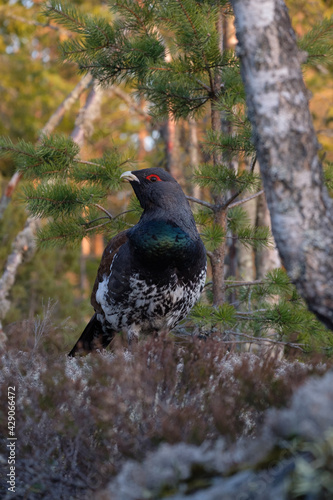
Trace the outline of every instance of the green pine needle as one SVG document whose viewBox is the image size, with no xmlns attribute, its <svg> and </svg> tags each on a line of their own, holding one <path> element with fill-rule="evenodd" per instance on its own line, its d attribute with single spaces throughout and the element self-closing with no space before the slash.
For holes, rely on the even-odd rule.
<svg viewBox="0 0 333 500">
<path fill-rule="evenodd" d="M 220 246 L 225 238 L 225 233 L 223 229 L 220 225 L 216 224 L 212 224 L 203 229 L 202 233 L 201 231 L 201 236 L 203 240 L 208 251 L 213 251 Z"/>
<path fill-rule="evenodd" d="M 238 173 L 234 170 L 225 165 L 218 165 L 214 166 L 211 164 L 204 164 L 194 171 L 194 181 L 202 187 L 210 187 L 215 192 L 227 192 L 232 189 L 244 191 L 244 190 L 253 191 L 257 191 L 260 184 L 260 176 L 247 171 L 243 171 Z"/>
<path fill-rule="evenodd" d="M 236 316 L 236 311 L 235 307 L 227 303 L 224 303 L 223 305 L 216 308 L 213 308 L 213 319 L 219 324 L 226 325 L 224 326 L 229 325 L 229 326 L 235 324 L 237 319 Z"/>
<path fill-rule="evenodd" d="M 237 238 L 245 247 L 250 248 L 252 247 L 257 249 L 261 248 L 265 248 L 271 246 L 272 242 L 270 236 L 270 228 L 262 226 L 256 227 L 244 227 L 237 231 Z"/>
<path fill-rule="evenodd" d="M 78 186 L 74 184 L 70 184 L 65 181 L 60 181 L 57 183 L 43 183 L 36 185 L 26 185 L 23 189 L 28 209 L 33 216 L 38 217 L 53 217 L 55 218 L 67 216 L 84 210 L 86 206 L 95 204 L 100 202 L 106 195 L 105 191 L 94 185 L 90 185 Z"/>
<path fill-rule="evenodd" d="M 249 226 L 251 222 L 250 219 L 248 212 L 241 206 L 236 206 L 228 211 L 228 227 L 232 233 L 236 233 L 241 230 Z"/>
<path fill-rule="evenodd" d="M 298 41 L 298 45 L 301 50 L 307 52 L 308 56 L 305 64 L 314 66 L 318 64 L 325 65 L 330 65 L 333 61 L 333 15 L 329 18 L 324 19 L 321 23 L 316 25 Z"/>
<path fill-rule="evenodd" d="M 293 289 L 293 285 L 291 284 L 290 279 L 287 274 L 283 269 L 278 268 L 272 270 L 268 272 L 264 280 L 264 285 L 266 288 L 266 293 L 271 295 L 278 294 L 292 294 Z"/>
<path fill-rule="evenodd" d="M 87 17 L 85 16 L 74 6 L 72 2 L 68 2 L 53 0 L 49 0 L 44 6 L 42 10 L 43 14 L 58 23 L 62 25 L 71 31 L 78 33 L 84 33 L 85 27 L 87 21 Z"/>
</svg>

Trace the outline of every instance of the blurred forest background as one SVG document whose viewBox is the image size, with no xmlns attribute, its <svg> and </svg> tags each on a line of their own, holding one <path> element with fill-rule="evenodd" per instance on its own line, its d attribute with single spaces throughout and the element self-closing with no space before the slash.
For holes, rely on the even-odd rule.
<svg viewBox="0 0 333 500">
<path fill-rule="evenodd" d="M 53 132 L 71 135 L 81 147 L 81 159 L 99 158 L 112 146 L 127 154 L 130 149 L 134 169 L 156 166 L 167 168 L 179 181 L 188 195 L 204 199 L 208 198 L 208 192 L 193 183 L 193 169 L 206 160 L 202 140 L 210 124 L 209 111 L 196 120 L 180 120 L 176 122 L 171 118 L 161 121 L 152 118 L 147 112 L 147 103 L 132 96 L 129 88 L 117 85 L 104 89 L 94 86 L 91 78 L 78 75 L 76 64 L 59 62 L 58 43 L 70 38 L 72 34 L 64 28 L 53 23 L 41 14 L 43 1 L 2 1 L 0 3 L 0 135 L 9 137 L 15 142 L 20 139 L 36 143 L 43 128 L 75 88 L 76 97 L 62 116 Z M 102 234 L 86 239 L 76 248 L 38 248 L 30 260 L 20 266 L 9 296 L 11 306 L 2 323 L 8 332 L 21 322 L 28 324 L 38 315 L 43 315 L 46 308 L 52 309 L 58 329 L 48 341 L 57 349 L 64 342 L 69 345 L 91 316 L 90 293 L 105 242 Z M 333 162 L 333 90 L 332 67 L 318 65 L 304 69 L 305 82 L 312 95 L 310 105 L 318 138 L 322 146 L 321 156 Z M 279 266 L 279 260 L 274 248 L 250 249 L 231 243 L 228 247 L 227 267 L 229 275 L 249 281 L 262 278 L 269 270 Z M 0 221 L 0 269 L 4 266 L 15 238 L 25 225 L 27 213 L 22 202 L 21 181 L 17 186 Z M 316 24 L 333 14 L 332 0 L 286 0 L 297 36 L 303 36 Z M 252 222 L 258 225 L 269 225 L 269 216 L 262 195 L 244 206 Z M 112 15 L 105 1 L 76 0 L 71 3 L 85 13 L 100 15 L 107 19 Z M 126 210 L 131 194 L 128 186 L 108 199 L 107 208 L 113 215 Z M 12 158 L 1 158 L 0 163 L 0 177 L 1 193 L 5 193 L 9 182 L 15 173 L 15 166 Z M 225 42 L 228 48 L 235 48 L 236 41 L 233 20 L 229 15 L 225 27 Z"/>
<path fill-rule="evenodd" d="M 238 196 L 227 239 L 207 211 L 214 198 L 213 186 L 194 182 L 195 170 L 210 173 L 217 165 L 215 142 L 209 105 L 203 105 L 197 119 L 159 119 L 148 114 L 148 103 L 123 84 L 99 88 L 90 75 L 79 75 L 77 63 L 61 61 L 59 42 L 70 44 L 77 39 L 65 24 L 43 15 L 44 0 L 0 0 L 0 148 L 10 150 L 13 142 L 30 154 L 25 177 L 16 171 L 18 162 L 10 155 L 0 157 L 0 344 L 2 326 L 9 339 L 1 354 L 0 392 L 4 402 L 9 387 L 16 386 L 17 488 L 15 498 L 33 500 L 45 499 L 116 500 L 169 497 L 179 492 L 178 498 L 255 498 L 259 500 L 301 498 L 333 499 L 333 404 L 332 361 L 333 341 L 331 333 L 307 310 L 283 271 L 274 246 L 241 244 L 236 225 L 253 224 L 258 228 L 269 225 L 269 214 L 257 180 L 253 190 L 239 193 L 230 180 L 257 171 L 248 123 L 244 116 L 244 93 L 233 51 L 237 42 L 229 2 L 219 1 L 226 10 L 223 19 L 225 58 L 233 66 L 228 74 L 217 50 L 211 67 L 223 68 L 230 88 L 236 80 L 234 115 L 246 132 L 232 137 L 241 149 L 245 143 L 249 150 L 228 158 L 228 169 L 215 169 L 230 182 L 225 194 L 231 201 L 235 191 Z M 192 311 L 189 332 L 202 333 L 205 339 L 146 338 L 128 353 L 118 335 L 112 352 L 73 358 L 65 356 L 92 314 L 89 296 L 110 228 L 74 245 L 33 247 L 31 238 L 25 251 L 24 230 L 28 216 L 23 188 L 43 185 L 43 170 L 28 179 L 39 144 L 46 154 L 53 149 L 52 137 L 46 147 L 41 138 L 41 133 L 60 134 L 72 140 L 53 138 L 66 146 L 59 157 L 65 163 L 64 151 L 81 148 L 78 171 L 92 159 L 104 161 L 112 147 L 131 162 L 119 166 L 125 170 L 157 166 L 166 168 L 178 179 L 187 195 L 204 201 L 192 205 L 208 251 L 214 253 L 214 242 L 228 241 L 225 261 L 226 295 L 213 302 L 211 267 L 203 299 Z M 319 31 L 311 34 L 312 63 L 303 67 L 315 129 L 322 147 L 319 153 L 330 173 L 328 188 L 333 195 L 333 59 L 315 51 L 322 37 L 331 50 L 333 0 L 287 0 L 293 26 L 300 39 L 326 18 Z M 102 204 L 113 216 L 133 208 L 126 221 L 113 220 L 112 232 L 135 220 L 139 213 L 128 184 L 117 189 L 119 160 L 107 181 L 111 193 Z M 82 12 L 112 21 L 114 14 L 109 5 L 129 6 L 132 0 L 117 2 L 77 0 L 66 4 Z M 7 489 L 8 457 L 2 450 L 0 456 L 0 498 L 14 498 Z M 8 431 L 7 405 L 0 408 L 0 431 L 6 451 Z M 266 343 L 279 349 L 247 352 L 262 335 Z M 223 128 L 225 143 L 232 146 L 230 121 L 224 120 Z M 265 240 L 264 232 L 250 230 L 244 240 Z M 197 1 L 196 6 L 217 5 L 216 0 Z M 239 198 L 255 197 L 240 207 Z M 90 221 L 78 228 L 89 233 Z M 87 167 L 77 191 L 86 183 Z M 93 28 L 98 52 L 98 26 Z M 44 169 L 48 186 L 55 187 L 57 180 L 50 182 Z M 207 100 L 211 88 L 204 82 Z M 197 96 L 192 91 L 192 107 Z M 164 8 L 164 1 L 153 4 Z"/>
</svg>

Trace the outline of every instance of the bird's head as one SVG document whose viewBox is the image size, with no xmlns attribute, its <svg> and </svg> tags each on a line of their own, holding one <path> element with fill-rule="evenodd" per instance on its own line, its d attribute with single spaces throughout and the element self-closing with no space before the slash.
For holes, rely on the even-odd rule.
<svg viewBox="0 0 333 500">
<path fill-rule="evenodd" d="M 149 168 L 140 170 L 124 172 L 121 176 L 122 179 L 130 183 L 143 209 L 148 210 L 152 208 L 160 208 L 168 210 L 173 207 L 175 202 L 188 203 L 180 186 L 172 176 L 162 168 Z"/>
<path fill-rule="evenodd" d="M 172 176 L 162 168 L 150 168 L 141 170 L 124 172 L 121 176 L 122 180 L 129 181 L 144 211 L 141 220 L 171 220 L 194 238 L 199 238 L 191 209 L 182 188 Z"/>
</svg>

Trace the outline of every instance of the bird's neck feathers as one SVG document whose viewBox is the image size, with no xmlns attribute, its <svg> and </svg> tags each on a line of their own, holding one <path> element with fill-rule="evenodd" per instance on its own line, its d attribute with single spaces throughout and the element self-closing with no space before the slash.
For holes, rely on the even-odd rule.
<svg viewBox="0 0 333 500">
<path fill-rule="evenodd" d="M 139 224 L 145 224 L 150 221 L 162 221 L 169 222 L 173 225 L 177 226 L 187 234 L 191 239 L 195 240 L 199 239 L 199 236 L 191 209 L 183 193 L 181 193 L 182 197 L 162 197 L 153 204 L 147 203 L 142 214 Z"/>
<path fill-rule="evenodd" d="M 192 238 L 187 231 L 185 231 L 178 225 L 169 220 L 163 219 L 149 219 L 147 220 L 143 217 L 138 224 L 127 232 L 130 243 L 130 247 L 135 251 L 136 259 L 149 268 L 162 268 L 176 263 L 179 270 L 182 266 L 186 266 L 198 257 L 199 250 L 202 245 L 200 238 Z"/>
</svg>

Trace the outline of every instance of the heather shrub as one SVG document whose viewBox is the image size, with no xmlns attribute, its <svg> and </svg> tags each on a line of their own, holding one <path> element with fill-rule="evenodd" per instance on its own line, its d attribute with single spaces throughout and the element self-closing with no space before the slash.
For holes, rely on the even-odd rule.
<svg viewBox="0 0 333 500">
<path fill-rule="evenodd" d="M 241 436 L 254 436 L 266 410 L 271 406 L 283 407 L 287 405 L 293 392 L 310 373 L 323 373 L 328 366 L 307 364 L 294 360 L 277 359 L 268 352 L 263 355 L 237 352 L 235 348 L 230 350 L 220 340 L 211 338 L 204 340 L 190 337 L 181 341 L 170 336 L 143 339 L 129 352 L 119 335 L 114 343 L 113 350 L 73 359 L 50 348 L 50 336 L 28 339 L 36 330 L 31 323 L 30 331 L 15 325 L 15 339 L 9 340 L 8 350 L 2 353 L 0 387 L 2 400 L 6 399 L 7 387 L 15 385 L 17 394 L 16 408 L 17 448 L 17 498 L 91 498 L 94 491 L 102 489 L 129 458 L 141 461 L 161 443 L 186 443 L 194 445 L 215 441 L 222 436 L 226 444 L 231 444 Z M 6 411 L 2 409 L 0 431 L 5 441 L 7 434 Z M 45 334 L 52 333 L 52 325 L 40 323 L 45 329 Z M 2 470 L 6 471 L 6 457 L 2 456 Z M 18 345 L 24 346 L 24 350 L 17 350 Z M 2 496 L 7 491 L 3 486 Z"/>
<path fill-rule="evenodd" d="M 332 498 L 332 441 L 333 419 L 333 373 L 330 369 L 323 377 L 311 377 L 294 392 L 286 408 L 272 408 L 266 411 L 263 425 L 259 427 L 255 437 L 240 438 L 230 446 L 221 438 L 213 443 L 206 442 L 199 446 L 182 443 L 172 445 L 164 444 L 156 450 L 149 453 L 142 462 L 131 460 L 127 461 L 115 478 L 111 480 L 107 488 L 97 496 L 97 500 L 141 500 L 145 498 L 161 499 L 167 497 L 173 500 L 289 500 L 297 498 L 319 500 Z"/>
</svg>

